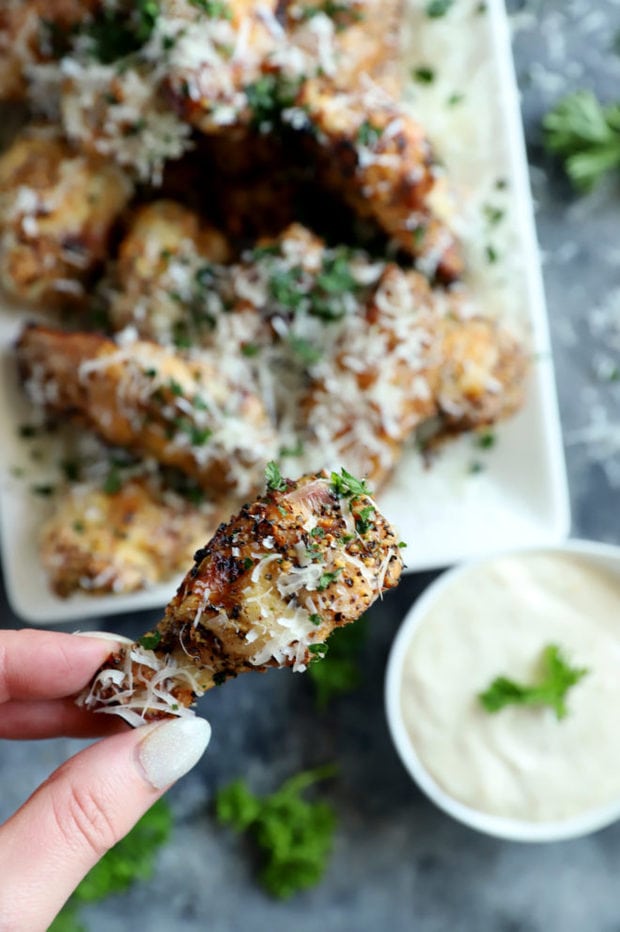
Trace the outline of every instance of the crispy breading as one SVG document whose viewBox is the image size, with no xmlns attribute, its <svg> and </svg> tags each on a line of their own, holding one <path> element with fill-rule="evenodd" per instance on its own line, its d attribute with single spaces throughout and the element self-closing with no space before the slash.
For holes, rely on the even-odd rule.
<svg viewBox="0 0 620 932">
<path fill-rule="evenodd" d="M 70 416 L 98 434 L 106 442 L 155 458 L 162 464 L 176 468 L 195 479 L 206 491 L 248 494 L 259 484 L 264 466 L 278 446 L 262 402 L 248 387 L 250 380 L 240 360 L 236 381 L 222 369 L 218 358 L 187 360 L 152 342 L 137 341 L 123 345 L 93 333 L 68 333 L 38 326 L 26 327 L 17 345 L 18 366 L 28 396 L 53 416 Z"/>
<path fill-rule="evenodd" d="M 84 295 L 84 285 L 106 256 L 112 227 L 131 196 L 132 185 L 122 171 L 112 164 L 75 154 L 67 144 L 45 131 L 36 134 L 25 130 L 0 157 L 0 284 L 11 295 L 23 301 L 45 307 L 81 300 Z"/>
<path fill-rule="evenodd" d="M 164 342 L 169 341 L 176 323 L 184 319 L 192 295 L 186 292 L 188 280 L 191 288 L 195 285 L 195 276 L 209 263 L 225 263 L 230 257 L 230 247 L 225 237 L 213 227 L 203 222 L 196 213 L 171 200 L 159 200 L 136 209 L 130 221 L 127 232 L 120 245 L 116 264 L 109 311 L 111 324 L 115 330 L 130 324 L 135 326 L 141 336 Z M 177 270 L 176 278 L 171 272 L 172 262 Z M 187 268 L 187 275 L 182 275 L 183 265 Z"/>
<path fill-rule="evenodd" d="M 310 133 L 312 150 L 318 161 L 323 182 L 343 196 L 359 215 L 371 218 L 406 253 L 416 259 L 421 270 L 429 276 L 451 281 L 463 274 L 463 260 L 456 236 L 450 227 L 451 197 L 446 179 L 436 163 L 431 146 L 423 130 L 406 109 L 374 85 L 350 92 L 334 93 L 328 81 L 306 81 L 295 103 L 305 116 Z"/>
<path fill-rule="evenodd" d="M 93 595 L 129 593 L 165 581 L 184 569 L 197 548 L 216 527 L 221 509 L 197 507 L 165 490 L 153 481 L 142 478 L 127 480 L 118 491 L 108 493 L 92 483 L 82 483 L 69 487 L 55 499 L 53 515 L 41 527 L 40 555 L 52 589 L 59 596 L 66 597 L 78 591 Z"/>
<path fill-rule="evenodd" d="M 403 566 L 397 537 L 362 484 L 344 472 L 339 477 L 325 473 L 305 476 L 294 482 L 272 475 L 272 488 L 219 529 L 208 545 L 196 553 L 194 564 L 168 606 L 162 621 L 137 644 L 110 658 L 101 669 L 81 702 L 91 709 L 139 712 L 142 720 L 178 712 L 178 705 L 189 706 L 199 694 L 239 673 L 284 665 L 300 670 L 325 651 L 324 643 L 335 628 L 357 620 L 384 591 L 397 585 Z M 124 669 L 125 677 L 106 675 Z"/>
<path fill-rule="evenodd" d="M 462 318 L 447 316 L 441 322 L 440 332 L 441 350 L 441 364 L 437 371 L 434 392 L 445 433 L 458 432 L 489 426 L 514 414 L 522 406 L 529 362 L 525 347 L 510 330 L 499 322 L 480 317 Z"/>
</svg>

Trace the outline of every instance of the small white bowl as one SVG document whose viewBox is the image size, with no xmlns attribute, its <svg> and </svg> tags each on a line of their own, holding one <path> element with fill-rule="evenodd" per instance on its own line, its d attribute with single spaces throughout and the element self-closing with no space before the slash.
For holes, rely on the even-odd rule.
<svg viewBox="0 0 620 932">
<path fill-rule="evenodd" d="M 402 672 L 406 654 L 415 631 L 439 595 L 449 589 L 454 581 L 465 574 L 473 567 L 499 557 L 538 552 L 578 555 L 604 569 L 617 574 L 620 583 L 620 547 L 586 541 L 573 540 L 563 544 L 546 547 L 526 548 L 470 561 L 446 572 L 431 584 L 417 600 L 406 616 L 392 646 L 386 670 L 385 699 L 388 727 L 397 752 L 410 775 L 431 800 L 446 813 L 475 830 L 504 839 L 522 842 L 550 842 L 580 837 L 601 829 L 620 819 L 620 799 L 564 820 L 543 822 L 521 820 L 493 815 L 475 809 L 456 800 L 438 785 L 418 756 L 403 720 L 401 701 Z"/>
</svg>

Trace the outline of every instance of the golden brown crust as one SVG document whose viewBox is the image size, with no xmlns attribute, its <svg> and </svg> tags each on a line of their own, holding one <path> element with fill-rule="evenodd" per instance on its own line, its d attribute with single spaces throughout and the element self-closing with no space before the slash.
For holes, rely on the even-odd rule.
<svg viewBox="0 0 620 932">
<path fill-rule="evenodd" d="M 261 400 L 243 384 L 232 384 L 219 373 L 216 360 L 186 360 L 156 344 L 140 340 L 123 347 L 100 335 L 89 333 L 69 333 L 33 325 L 23 331 L 17 346 L 18 365 L 25 387 L 32 400 L 54 415 L 69 415 L 97 433 L 105 441 L 155 458 L 162 464 L 175 467 L 195 479 L 206 491 L 247 493 L 258 485 L 265 464 L 273 453 L 276 441 Z"/>
<path fill-rule="evenodd" d="M 167 494 L 144 478 L 126 481 L 118 491 L 110 494 L 91 484 L 82 484 L 69 488 L 56 499 L 53 513 L 41 528 L 40 553 L 52 590 L 62 598 L 80 590 L 92 595 L 129 593 L 163 582 L 184 569 L 198 546 L 217 525 L 215 510 L 199 510 L 188 502 Z"/>
<path fill-rule="evenodd" d="M 77 155 L 63 142 L 43 130 L 38 136 L 27 130 L 20 135 L 0 158 L 0 283 L 7 292 L 18 299 L 45 307 L 79 301 L 84 297 L 84 284 L 106 256 L 113 226 L 129 199 L 132 188 L 124 174 L 113 165 Z"/>
</svg>

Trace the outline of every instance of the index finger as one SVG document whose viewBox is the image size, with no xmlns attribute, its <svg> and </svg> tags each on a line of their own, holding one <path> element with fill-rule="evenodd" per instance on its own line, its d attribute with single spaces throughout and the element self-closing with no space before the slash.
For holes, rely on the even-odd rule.
<svg viewBox="0 0 620 932">
<path fill-rule="evenodd" d="M 101 664 L 117 647 L 114 641 L 93 637 L 85 637 L 56 632 L 24 630 L 0 631 L 0 704 L 10 700 L 53 699 L 71 696 L 83 689 Z"/>
</svg>

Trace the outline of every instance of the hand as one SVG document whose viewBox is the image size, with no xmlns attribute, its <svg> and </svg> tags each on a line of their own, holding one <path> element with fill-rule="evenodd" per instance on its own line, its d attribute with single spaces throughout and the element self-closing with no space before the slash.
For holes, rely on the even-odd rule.
<svg viewBox="0 0 620 932">
<path fill-rule="evenodd" d="M 132 730 L 115 716 L 88 713 L 75 705 L 73 697 L 85 687 L 96 670 L 118 645 L 100 637 L 28 631 L 0 631 L 0 739 L 109 736 L 85 749 L 60 766 L 11 818 L 0 827 L 0 931 L 9 932 L 44 932 L 88 870 L 119 841 L 173 782 L 192 768 L 207 747 L 211 731 L 207 721 L 194 717 L 170 720 Z"/>
</svg>

